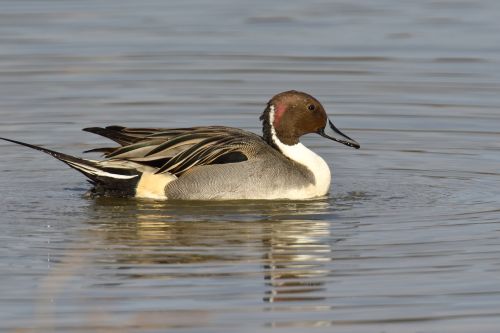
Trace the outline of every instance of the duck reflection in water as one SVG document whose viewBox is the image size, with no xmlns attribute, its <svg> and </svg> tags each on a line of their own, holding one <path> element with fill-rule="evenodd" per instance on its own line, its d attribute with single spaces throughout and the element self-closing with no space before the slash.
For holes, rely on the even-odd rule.
<svg viewBox="0 0 500 333">
<path fill-rule="evenodd" d="M 93 223 L 99 223 L 97 230 L 104 238 L 110 249 L 114 249 L 115 262 L 121 265 L 120 274 L 130 271 L 130 278 L 153 278 L 160 275 L 164 278 L 202 278 L 208 275 L 212 277 L 239 277 L 246 276 L 255 282 L 255 275 L 263 273 L 265 282 L 262 299 L 266 302 L 321 300 L 325 293 L 325 281 L 329 273 L 328 264 L 332 258 L 332 244 L 342 239 L 331 236 L 331 222 L 325 221 L 325 215 L 331 214 L 330 203 L 327 199 L 302 202 L 248 202 L 244 204 L 236 202 L 219 203 L 197 202 L 186 202 L 171 203 L 103 198 L 95 202 Z M 155 273 L 138 270 L 136 265 L 155 265 Z"/>
</svg>

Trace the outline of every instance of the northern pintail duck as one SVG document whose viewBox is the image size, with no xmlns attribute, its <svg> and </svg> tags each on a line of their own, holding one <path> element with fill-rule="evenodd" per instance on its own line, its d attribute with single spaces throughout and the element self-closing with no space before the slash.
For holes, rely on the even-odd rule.
<svg viewBox="0 0 500 333">
<path fill-rule="evenodd" d="M 299 142 L 300 137 L 311 132 L 354 148 L 360 148 L 359 144 L 336 128 L 330 120 L 320 102 L 306 93 L 295 91 L 287 91 L 276 95 L 270 100 L 260 118 L 263 126 L 263 137 L 237 128 L 217 126 L 166 129 L 162 128 L 128 128 L 120 126 L 92 127 L 83 130 L 109 138 L 121 146 L 110 148 L 99 148 L 88 151 L 104 153 L 105 159 L 101 161 L 79 158 L 37 146 L 9 139 L 5 140 L 45 152 L 84 174 L 95 187 L 90 192 L 97 195 L 133 196 L 142 198 L 204 200 L 255 199 L 305 199 L 326 195 L 330 187 L 331 175 L 328 164 L 318 155 Z"/>
</svg>

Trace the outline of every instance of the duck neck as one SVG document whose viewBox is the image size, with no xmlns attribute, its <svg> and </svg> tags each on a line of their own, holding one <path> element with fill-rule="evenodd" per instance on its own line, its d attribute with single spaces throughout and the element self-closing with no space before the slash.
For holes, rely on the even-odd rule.
<svg viewBox="0 0 500 333">
<path fill-rule="evenodd" d="M 269 103 L 267 107 L 264 111 L 260 118 L 263 122 L 263 137 L 265 141 L 273 147 L 279 150 L 278 142 L 280 142 L 291 146 L 299 143 L 299 140 L 294 129 L 282 130 L 275 128 L 275 106 Z"/>
<path fill-rule="evenodd" d="M 269 145 L 278 150 L 280 150 L 279 148 L 274 141 L 273 136 L 273 131 L 275 136 L 275 130 L 273 125 L 274 119 L 274 106 L 270 104 L 268 104 L 266 108 L 260 117 L 260 120 L 262 120 L 263 132 L 263 138 Z"/>
<path fill-rule="evenodd" d="M 298 141 L 298 139 L 292 144 L 287 144 L 283 142 L 280 139 L 274 126 L 274 106 L 269 104 L 260 119 L 263 121 L 263 137 L 265 141 L 284 155 L 291 160 L 307 168 L 314 176 L 314 181 L 317 186 L 325 186 L 327 192 L 331 179 L 331 174 L 328 164 L 318 155 Z"/>
</svg>

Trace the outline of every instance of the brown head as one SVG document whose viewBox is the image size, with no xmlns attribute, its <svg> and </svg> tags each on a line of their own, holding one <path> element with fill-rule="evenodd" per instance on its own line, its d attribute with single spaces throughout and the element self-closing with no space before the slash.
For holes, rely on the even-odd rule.
<svg viewBox="0 0 500 333">
<path fill-rule="evenodd" d="M 359 144 L 338 130 L 329 119 L 323 107 L 319 101 L 310 95 L 302 92 L 292 90 L 277 94 L 269 101 L 265 110 L 260 118 L 263 122 L 264 139 L 273 146 L 276 146 L 276 139 L 287 145 L 294 145 L 298 143 L 301 136 L 310 133 L 316 133 L 333 140 L 355 148 L 360 148 Z"/>
</svg>

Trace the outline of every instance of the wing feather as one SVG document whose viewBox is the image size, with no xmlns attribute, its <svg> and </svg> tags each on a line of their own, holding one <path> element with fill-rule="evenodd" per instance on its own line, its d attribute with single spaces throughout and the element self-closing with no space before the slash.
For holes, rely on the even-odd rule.
<svg viewBox="0 0 500 333">
<path fill-rule="evenodd" d="M 260 144 L 268 146 L 259 135 L 235 128 L 217 126 L 167 129 L 163 128 L 128 128 L 120 126 L 109 126 L 104 128 L 88 128 L 84 130 L 107 137 L 122 145 L 115 148 L 98 148 L 91 151 L 104 152 L 107 160 L 126 160 L 157 168 L 156 173 L 171 173 L 178 176 L 196 166 L 207 165 L 214 163 L 230 163 L 244 161 L 253 153 L 253 149 Z M 223 158 L 228 154 L 237 153 L 238 159 Z"/>
</svg>

